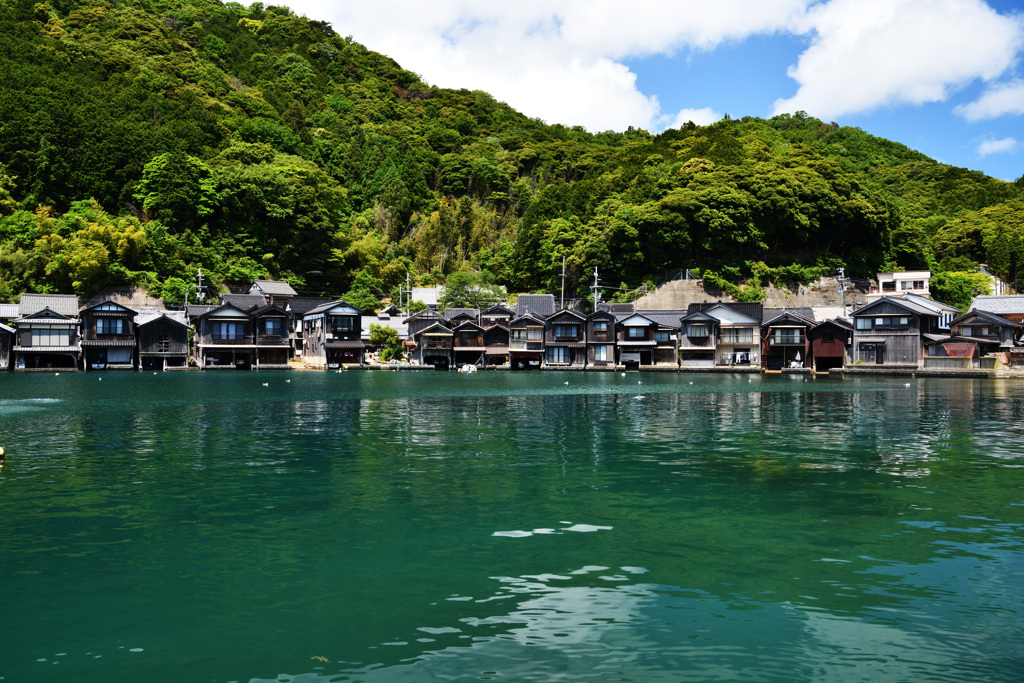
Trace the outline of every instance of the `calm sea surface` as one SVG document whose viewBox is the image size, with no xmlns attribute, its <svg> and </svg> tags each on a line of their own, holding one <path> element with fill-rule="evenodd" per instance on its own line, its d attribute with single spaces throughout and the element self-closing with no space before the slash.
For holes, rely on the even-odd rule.
<svg viewBox="0 0 1024 683">
<path fill-rule="evenodd" d="M 1024 664 L 1024 383 L 993 380 L 815 379 L 781 376 L 537 373 L 238 373 L 0 375 L 0 443 L 9 453 L 0 476 L 0 679 L 6 682 L 449 681 L 1021 681 Z"/>
</svg>

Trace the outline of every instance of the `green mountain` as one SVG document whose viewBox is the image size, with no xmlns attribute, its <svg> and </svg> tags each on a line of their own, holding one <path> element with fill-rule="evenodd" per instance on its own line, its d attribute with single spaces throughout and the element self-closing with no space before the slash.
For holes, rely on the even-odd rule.
<svg viewBox="0 0 1024 683">
<path fill-rule="evenodd" d="M 840 266 L 863 276 L 881 268 L 932 268 L 960 298 L 972 284 L 961 277 L 980 261 L 1013 282 L 1024 250 L 1024 181 L 1006 183 L 972 171 L 939 164 L 906 146 L 802 115 L 727 120 L 705 127 L 690 125 L 655 135 L 642 130 L 596 133 L 530 119 L 481 91 L 438 89 L 322 22 L 299 17 L 284 7 L 176 0 L 103 2 L 0 0 L 0 237 L 0 300 L 24 291 L 84 292 L 130 282 L 175 303 L 198 268 L 214 281 L 286 278 L 303 293 L 345 293 L 357 276 L 386 293 L 411 274 L 418 283 L 443 282 L 453 271 L 474 270 L 515 291 L 559 288 L 564 256 L 568 288 L 584 296 L 597 266 L 603 279 L 634 286 L 682 268 L 696 268 L 753 299 L 765 282 L 804 280 Z"/>
</svg>

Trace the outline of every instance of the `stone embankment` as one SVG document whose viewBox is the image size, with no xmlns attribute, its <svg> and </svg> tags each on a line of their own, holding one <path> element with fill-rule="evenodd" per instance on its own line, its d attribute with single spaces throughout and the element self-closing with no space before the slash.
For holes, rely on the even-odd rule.
<svg viewBox="0 0 1024 683">
<path fill-rule="evenodd" d="M 710 286 L 705 287 L 703 280 L 674 280 L 662 284 L 657 290 L 637 299 L 636 309 L 685 309 L 692 303 L 733 302 L 737 301 L 721 290 Z M 773 285 L 768 285 L 763 303 L 765 307 L 842 307 L 843 300 L 837 279 L 828 277 L 807 285 L 795 284 L 788 288 L 778 288 Z M 846 304 L 851 308 L 864 304 L 872 282 L 867 280 L 857 280 L 846 288 Z"/>
</svg>

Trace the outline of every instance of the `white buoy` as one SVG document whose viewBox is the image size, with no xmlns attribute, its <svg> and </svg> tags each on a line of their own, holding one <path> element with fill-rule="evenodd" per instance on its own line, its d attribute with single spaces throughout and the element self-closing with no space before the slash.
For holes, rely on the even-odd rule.
<svg viewBox="0 0 1024 683">
<path fill-rule="evenodd" d="M 54 376 L 58 376 L 61 374 L 58 372 L 54 374 L 56 375 Z"/>
<path fill-rule="evenodd" d="M 292 381 L 289 379 L 284 380 L 287 382 L 285 383 L 289 383 Z"/>
<path fill-rule="evenodd" d="M 268 383 L 263 383 L 262 386 L 267 387 L 268 385 Z"/>
<path fill-rule="evenodd" d="M 626 375 L 626 373 L 624 372 L 620 374 L 622 375 L 620 376 L 625 377 Z"/>
</svg>

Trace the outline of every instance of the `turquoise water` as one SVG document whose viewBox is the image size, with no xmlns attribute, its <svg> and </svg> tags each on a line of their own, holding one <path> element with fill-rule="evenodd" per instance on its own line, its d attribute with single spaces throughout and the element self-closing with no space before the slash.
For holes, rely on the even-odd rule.
<svg viewBox="0 0 1024 683">
<path fill-rule="evenodd" d="M 538 373 L 213 373 L 0 375 L 0 443 L 9 453 L 0 475 L 0 681 L 965 681 L 1019 681 L 1024 663 L 1024 383 L 990 380 L 830 379 L 782 376 Z"/>
</svg>

